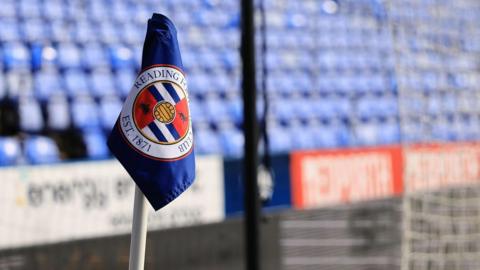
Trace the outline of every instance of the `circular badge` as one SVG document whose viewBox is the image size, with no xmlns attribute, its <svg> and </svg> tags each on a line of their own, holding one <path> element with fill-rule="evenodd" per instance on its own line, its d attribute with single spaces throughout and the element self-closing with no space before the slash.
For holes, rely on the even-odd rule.
<svg viewBox="0 0 480 270">
<path fill-rule="evenodd" d="M 120 126 L 123 134 L 131 147 L 146 156 L 154 159 L 169 160 L 173 160 L 181 158 L 190 152 L 193 145 L 193 136 L 188 101 L 187 87 L 185 78 L 181 71 L 174 67 L 168 66 L 155 66 L 144 71 L 138 76 L 126 101 L 120 115 Z"/>
</svg>

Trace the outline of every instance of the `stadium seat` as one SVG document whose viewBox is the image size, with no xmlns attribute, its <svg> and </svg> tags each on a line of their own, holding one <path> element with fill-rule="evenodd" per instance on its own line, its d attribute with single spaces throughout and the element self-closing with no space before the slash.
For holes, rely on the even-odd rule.
<svg viewBox="0 0 480 270">
<path fill-rule="evenodd" d="M 57 42 L 68 42 L 72 41 L 72 32 L 73 32 L 70 24 L 66 24 L 63 20 L 51 20 L 49 24 L 49 33 L 45 33 L 50 35 L 52 41 Z"/>
<path fill-rule="evenodd" d="M 286 153 L 291 150 L 295 141 L 292 141 L 289 133 L 286 128 L 280 126 L 276 124 L 269 124 L 268 129 L 269 139 L 269 143 L 270 151 L 273 153 Z"/>
<path fill-rule="evenodd" d="M 122 97 L 126 97 L 130 91 L 134 83 L 136 76 L 136 72 L 132 69 L 120 69 L 122 70 L 118 70 L 115 72 L 116 94 Z"/>
<path fill-rule="evenodd" d="M 205 111 L 207 118 L 210 123 L 217 123 L 225 121 L 226 122 L 231 122 L 230 115 L 226 106 L 226 103 L 221 99 L 213 98 L 209 98 L 203 103 L 205 107 Z"/>
<path fill-rule="evenodd" d="M 59 20 L 64 19 L 66 13 L 64 9 L 64 4 L 62 1 L 58 0 L 48 0 L 50 1 L 45 1 L 43 2 L 41 12 L 43 17 L 50 20 Z"/>
<path fill-rule="evenodd" d="M 99 127 L 100 121 L 97 106 L 93 99 L 88 96 L 79 96 L 73 100 L 71 107 L 72 120 L 75 127 L 84 130 L 95 128 L 95 129 Z"/>
<path fill-rule="evenodd" d="M 112 69 L 132 68 L 135 66 L 134 57 L 133 51 L 129 48 L 125 46 L 121 46 L 115 45 L 117 46 L 112 46 L 108 48 L 110 58 L 110 62 Z"/>
<path fill-rule="evenodd" d="M 87 158 L 94 160 L 107 158 L 109 155 L 109 151 L 106 143 L 106 139 L 104 135 L 101 131 L 95 130 L 91 130 L 93 131 L 89 131 L 85 132 L 83 137 L 86 149 Z"/>
<path fill-rule="evenodd" d="M 47 69 L 37 72 L 34 76 L 34 89 L 36 98 L 42 101 L 48 100 L 50 98 L 55 95 L 60 95 L 64 93 L 63 88 L 59 79 L 60 75 L 53 69 Z"/>
<path fill-rule="evenodd" d="M 98 30 L 95 26 L 94 28 L 93 25 L 90 21 L 84 20 L 80 20 L 76 22 L 76 24 L 71 28 L 73 28 L 71 32 L 72 34 L 73 32 L 73 39 L 78 42 L 94 42 L 99 41 L 98 35 Z M 73 14 L 77 11 L 73 10 Z"/>
<path fill-rule="evenodd" d="M 206 113 L 205 106 L 201 100 L 197 99 L 190 99 L 189 106 L 190 112 L 191 114 L 194 119 L 193 123 L 194 125 L 198 123 L 207 123 L 209 118 L 207 117 Z"/>
<path fill-rule="evenodd" d="M 307 126 L 303 126 L 299 124 L 289 124 L 288 131 L 291 142 L 291 150 L 311 149 L 315 149 L 317 144 L 318 134 L 315 129 L 312 129 Z M 272 136 L 276 136 L 273 133 Z"/>
<path fill-rule="evenodd" d="M 203 73 L 197 72 L 189 74 L 188 78 L 188 83 L 189 93 L 195 95 L 204 95 L 208 92 L 212 90 L 210 86 L 210 82 L 208 78 L 208 75 Z"/>
<path fill-rule="evenodd" d="M 359 100 L 357 104 L 357 115 L 364 119 L 384 117 L 390 117 L 398 115 L 397 105 L 398 101 L 392 97 L 375 97 L 367 96 L 369 97 L 364 97 Z"/>
<path fill-rule="evenodd" d="M 115 20 L 119 22 L 125 21 L 125 18 L 127 18 L 131 15 L 130 5 L 131 4 L 126 1 L 116 1 L 112 2 L 110 7 L 109 9 L 114 19 Z"/>
<path fill-rule="evenodd" d="M 86 74 L 81 70 L 69 70 L 65 72 L 64 77 L 63 75 L 65 87 L 69 96 L 73 97 L 81 95 L 85 95 L 89 94 L 88 78 Z"/>
<path fill-rule="evenodd" d="M 107 96 L 102 99 L 100 103 L 100 107 L 101 125 L 105 130 L 111 130 L 114 125 L 116 120 L 122 108 L 122 102 L 117 97 L 113 96 Z"/>
<path fill-rule="evenodd" d="M 119 39 L 119 34 L 117 31 L 117 27 L 112 23 L 103 19 L 104 15 L 104 13 L 103 12 L 98 22 L 100 22 L 97 26 L 100 39 L 103 43 L 107 44 L 111 44 L 118 43 Z"/>
<path fill-rule="evenodd" d="M 28 19 L 30 20 L 25 20 L 21 25 L 22 37 L 23 35 L 23 40 L 31 43 L 32 42 L 39 41 L 43 41 L 48 37 L 44 34 L 49 32 L 44 28 L 46 28 L 44 23 L 39 19 Z"/>
<path fill-rule="evenodd" d="M 126 23 L 123 25 L 123 29 L 120 32 L 122 41 L 124 44 L 128 44 L 130 46 L 138 46 L 135 44 L 140 44 L 142 43 L 144 38 L 145 32 L 143 28 L 136 25 L 134 24 Z"/>
<path fill-rule="evenodd" d="M 106 51 L 101 44 L 94 42 L 85 43 L 82 50 L 82 66 L 87 69 L 105 68 L 110 67 Z"/>
<path fill-rule="evenodd" d="M 222 154 L 223 151 L 220 139 L 217 133 L 207 128 L 199 128 L 194 130 L 195 142 L 195 150 L 198 154 L 202 155 L 215 154 Z"/>
<path fill-rule="evenodd" d="M 80 68 L 81 66 L 81 60 L 82 58 L 80 50 L 75 44 L 71 43 L 60 43 L 57 48 L 58 56 L 58 64 L 60 68 L 71 69 L 76 68 Z"/>
<path fill-rule="evenodd" d="M 15 1 L 3 1 L 2 3 L 2 7 L 0 10 L 0 18 L 13 18 L 16 16 L 16 12 Z M 3 38 L 2 34 L 1 36 L 0 34 L 0 38 Z M 1 30 L 0 32 L 1 34 Z"/>
<path fill-rule="evenodd" d="M 240 97 L 236 97 L 225 101 L 227 110 L 228 111 L 229 117 L 233 123 L 239 125 L 243 120 L 243 103 L 240 99 Z"/>
<path fill-rule="evenodd" d="M 24 152 L 28 162 L 34 164 L 47 164 L 54 163 L 60 161 L 59 152 L 58 148 L 55 142 L 51 138 L 42 136 L 33 136 L 25 139 L 24 144 Z"/>
<path fill-rule="evenodd" d="M 238 52 L 232 51 L 230 50 L 226 50 L 221 53 L 221 57 L 223 65 L 224 68 L 229 71 L 234 70 L 240 66 L 240 56 Z"/>
<path fill-rule="evenodd" d="M 8 91 L 8 96 L 13 99 L 17 99 L 19 97 L 31 97 L 33 94 L 33 81 L 31 71 L 27 69 L 19 70 L 13 70 L 9 71 L 5 74 L 6 76 L 6 87 Z"/>
<path fill-rule="evenodd" d="M 94 97 L 100 97 L 105 96 L 112 95 L 116 94 L 116 90 L 114 80 L 114 78 L 109 69 L 99 69 L 97 70 L 93 70 L 90 75 L 89 78 L 90 87 L 89 88 Z"/>
<path fill-rule="evenodd" d="M 49 99 L 46 107 L 48 123 L 48 128 L 54 130 L 65 130 L 70 126 L 71 122 L 70 116 L 69 105 L 67 99 L 62 95 L 52 95 Z"/>
<path fill-rule="evenodd" d="M 11 42 L 3 44 L 3 57 L 4 65 L 8 70 L 13 69 L 29 69 L 31 61 L 30 54 L 29 50 L 24 44 L 15 42 Z"/>
<path fill-rule="evenodd" d="M 40 3 L 39 1 L 29 0 L 21 0 L 19 1 L 18 2 L 18 6 L 19 16 L 24 19 L 31 18 L 36 18 L 40 17 L 40 9 L 41 11 Z"/>
<path fill-rule="evenodd" d="M 19 141 L 14 137 L 0 137 L 0 166 L 5 166 L 16 165 L 19 161 L 21 157 L 21 153 L 22 153 Z"/>
<path fill-rule="evenodd" d="M 44 121 L 40 105 L 36 100 L 29 98 L 22 98 L 19 102 L 19 106 L 20 126 L 21 130 L 29 132 L 37 132 L 41 131 L 44 127 Z"/>
<path fill-rule="evenodd" d="M 398 143 L 400 139 L 400 129 L 398 123 L 391 121 L 385 121 L 370 120 L 355 125 L 356 141 L 359 145 L 368 145 L 389 144 Z"/>
<path fill-rule="evenodd" d="M 226 125 L 221 127 L 219 131 L 218 131 L 223 150 L 223 154 L 229 157 L 241 157 L 244 151 L 244 137 L 242 131 L 236 128 L 232 125 Z"/>
</svg>

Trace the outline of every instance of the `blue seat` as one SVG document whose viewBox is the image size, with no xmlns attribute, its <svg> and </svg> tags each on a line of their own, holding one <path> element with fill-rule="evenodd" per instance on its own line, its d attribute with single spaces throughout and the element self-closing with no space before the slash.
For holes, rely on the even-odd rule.
<svg viewBox="0 0 480 270">
<path fill-rule="evenodd" d="M 122 102 L 117 97 L 113 96 L 109 96 L 102 99 L 100 103 L 100 108 L 101 123 L 102 127 L 106 130 L 110 130 L 113 127 L 122 108 Z"/>
<path fill-rule="evenodd" d="M 87 82 L 88 80 L 87 75 L 81 70 L 70 70 L 66 71 L 63 77 L 64 77 L 64 81 L 65 87 L 69 96 L 72 97 L 80 95 L 84 95 L 89 94 L 89 87 Z"/>
<path fill-rule="evenodd" d="M 221 57 L 223 63 L 223 67 L 228 70 L 233 70 L 240 66 L 240 56 L 238 52 L 231 50 L 225 50 L 227 51 L 223 51 Z"/>
<path fill-rule="evenodd" d="M 17 21 L 14 19 L 1 19 L 4 17 L 0 17 L 0 41 L 7 42 L 17 42 L 21 40 L 20 33 Z M 2 11 L 3 9 L 3 2 L 2 4 Z"/>
<path fill-rule="evenodd" d="M 28 42 L 41 41 L 45 40 L 49 37 L 45 34 L 49 32 L 48 31 L 47 32 L 42 21 L 38 19 L 31 19 L 23 22 L 21 25 L 22 32 L 23 36 L 23 40 Z"/>
<path fill-rule="evenodd" d="M 384 121 L 370 120 L 357 124 L 355 127 L 356 139 L 358 144 L 363 145 L 367 145 L 390 144 L 399 142 L 400 138 L 400 131 L 399 127 L 397 123 L 393 121 Z"/>
<path fill-rule="evenodd" d="M 223 151 L 218 134 L 210 129 L 197 129 L 194 131 L 195 141 L 195 151 L 201 155 L 214 154 L 221 154 Z"/>
<path fill-rule="evenodd" d="M 105 15 L 106 14 L 110 12 L 111 5 L 106 5 L 105 3 L 107 2 L 99 1 L 90 1 L 86 6 L 86 12 L 88 12 L 88 18 L 92 20 L 98 22 L 102 21 L 104 19 Z"/>
<path fill-rule="evenodd" d="M 291 141 L 292 141 L 290 150 L 298 150 L 315 149 L 318 143 L 317 141 L 318 135 L 315 129 L 310 128 L 307 126 L 303 126 L 299 124 L 294 124 L 287 127 L 289 135 Z M 276 136 L 273 133 L 272 136 Z"/>
<path fill-rule="evenodd" d="M 108 49 L 110 57 L 110 63 L 112 67 L 112 68 L 116 69 L 127 68 L 132 68 L 135 66 L 134 57 L 133 51 L 129 48 L 125 46 L 120 46 L 116 45 L 118 46 L 112 46 Z"/>
<path fill-rule="evenodd" d="M 34 78 L 34 89 L 36 98 L 43 101 L 47 100 L 55 95 L 63 94 L 60 76 L 56 70 L 51 69 L 48 69 L 35 73 Z"/>
<path fill-rule="evenodd" d="M 106 44 L 111 44 L 118 43 L 119 39 L 119 33 L 116 26 L 108 21 L 103 20 L 104 15 L 103 13 L 99 21 L 103 22 L 98 25 L 97 24 L 99 35 L 100 33 L 100 41 L 104 42 Z"/>
<path fill-rule="evenodd" d="M 60 159 L 59 152 L 58 148 L 56 144 L 51 138 L 42 136 L 34 136 L 26 139 L 24 143 L 24 152 L 28 162 L 34 164 L 46 164 L 58 162 Z"/>
<path fill-rule="evenodd" d="M 214 92 L 219 93 L 223 93 L 227 92 L 232 89 L 232 83 L 230 79 L 225 72 L 216 72 L 211 75 L 217 79 L 211 82 L 211 86 Z"/>
<path fill-rule="evenodd" d="M 100 121 L 97 106 L 93 99 L 87 96 L 81 96 L 72 101 L 71 110 L 72 119 L 74 126 L 78 128 L 83 130 L 92 129 L 96 129 L 99 127 Z"/>
<path fill-rule="evenodd" d="M 386 118 L 394 117 L 398 115 L 398 101 L 396 97 L 394 96 L 386 96 L 377 100 L 377 104 L 376 111 L 378 116 L 388 117 Z"/>
<path fill-rule="evenodd" d="M 335 102 L 333 102 L 327 99 L 316 99 L 318 100 L 314 100 L 313 112 L 313 116 L 319 119 L 325 120 L 329 120 L 335 117 L 336 115 L 336 110 L 337 110 Z"/>
<path fill-rule="evenodd" d="M 42 6 L 42 10 L 41 10 L 43 17 L 49 20 L 59 20 L 64 19 L 66 13 L 64 8 L 64 4 L 63 1 L 51 0 L 49 1 L 44 1 Z"/>
<path fill-rule="evenodd" d="M 43 120 L 40 104 L 36 100 L 29 98 L 25 99 L 21 99 L 19 103 L 19 107 L 20 125 L 21 130 L 29 132 L 36 132 L 41 131 L 44 127 L 44 118 Z"/>
<path fill-rule="evenodd" d="M 199 63 L 200 67 L 207 69 L 212 69 L 219 68 L 222 64 L 220 59 L 221 55 L 211 50 L 208 50 L 204 49 L 205 50 L 199 50 L 197 53 L 197 60 Z"/>
<path fill-rule="evenodd" d="M 81 66 L 81 60 L 82 58 L 80 50 L 75 44 L 71 43 L 60 43 L 57 48 L 58 56 L 58 65 L 62 68 L 72 69 L 73 68 L 80 68 Z"/>
<path fill-rule="evenodd" d="M 377 111 L 378 105 L 383 101 L 372 97 L 365 97 L 361 99 L 360 99 L 357 104 L 357 115 L 361 117 L 360 118 L 364 119 L 368 119 L 377 117 L 378 115 L 378 109 Z"/>
<path fill-rule="evenodd" d="M 113 76 L 110 71 L 111 70 L 105 69 L 95 70 L 89 75 L 90 88 L 91 93 L 96 97 L 100 97 L 115 94 L 116 91 Z"/>
<path fill-rule="evenodd" d="M 72 39 L 72 30 L 70 25 L 66 25 L 64 21 L 62 20 L 51 20 L 49 26 L 49 34 L 52 41 L 59 42 L 70 42 Z"/>
<path fill-rule="evenodd" d="M 234 98 L 224 101 L 226 104 L 227 110 L 229 114 L 229 118 L 236 124 L 240 124 L 243 120 L 243 102 L 239 99 L 241 98 Z"/>
<path fill-rule="evenodd" d="M 124 23 L 123 28 L 120 33 L 123 43 L 131 45 L 139 44 L 144 41 L 142 40 L 146 37 L 144 31 L 146 30 L 134 24 L 130 23 Z"/>
<path fill-rule="evenodd" d="M 436 141 L 456 141 L 458 136 L 457 137 L 457 133 L 455 130 L 451 121 L 444 119 L 437 119 L 436 121 L 431 124 L 432 125 L 431 130 L 431 139 L 435 140 Z"/>
<path fill-rule="evenodd" d="M 222 127 L 219 133 L 220 140 L 222 145 L 224 155 L 230 157 L 242 157 L 244 150 L 244 137 L 242 131 L 238 129 L 233 126 L 229 126 L 227 127 Z"/>
<path fill-rule="evenodd" d="M 14 165 L 18 162 L 21 157 L 21 150 L 19 140 L 13 137 L 0 137 L 0 166 L 5 166 Z"/>
<path fill-rule="evenodd" d="M 37 42 L 32 44 L 30 49 L 31 57 L 31 66 L 33 70 L 37 70 L 41 68 L 42 60 L 42 47 L 43 47 L 41 43 L 40 43 Z"/>
<path fill-rule="evenodd" d="M 77 21 L 71 32 L 73 33 L 73 38 L 75 41 L 84 43 L 89 42 L 94 42 L 99 40 L 98 35 L 98 29 L 91 24 L 90 21 L 82 20 L 81 21 Z"/>
<path fill-rule="evenodd" d="M 210 81 L 207 75 L 208 74 L 200 73 L 192 73 L 187 77 L 188 81 L 189 93 L 193 94 L 204 95 L 208 92 L 212 90 L 210 86 Z"/>
<path fill-rule="evenodd" d="M 381 144 L 392 144 L 399 143 L 401 138 L 400 128 L 399 124 L 395 121 L 386 121 L 380 125 L 379 140 L 377 141 Z"/>
<path fill-rule="evenodd" d="M 210 123 L 216 123 L 226 121 L 228 122 L 231 121 L 229 113 L 225 103 L 222 99 L 213 98 L 209 98 L 204 102 L 205 110 L 206 115 Z"/>
<path fill-rule="evenodd" d="M 19 14 L 18 15 L 23 18 L 36 18 L 40 17 L 40 9 L 41 11 L 40 3 L 39 1 L 29 0 L 20 0 L 22 1 L 18 1 Z"/>
<path fill-rule="evenodd" d="M 2 7 L 0 10 L 0 18 L 13 18 L 16 16 L 16 12 L 15 1 L 2 1 Z M 2 34 L 1 36 L 0 34 L 0 38 L 3 38 Z"/>
<path fill-rule="evenodd" d="M 67 99 L 62 95 L 54 95 L 49 98 L 46 108 L 48 119 L 47 123 L 49 128 L 53 130 L 65 130 L 70 126 L 71 122 L 70 116 L 69 105 Z"/>
<path fill-rule="evenodd" d="M 31 57 L 29 49 L 25 45 L 21 43 L 12 42 L 10 43 L 5 43 L 3 46 L 3 50 L 4 64 L 7 69 L 29 69 L 31 62 Z"/>
<path fill-rule="evenodd" d="M 136 76 L 136 72 L 132 69 L 120 69 L 115 72 L 115 78 L 117 93 L 117 95 L 124 97 L 126 97 L 129 93 L 134 83 Z"/>
<path fill-rule="evenodd" d="M 192 117 L 193 124 L 200 123 L 207 123 L 209 118 L 207 116 L 205 110 L 206 107 L 203 102 L 197 99 L 190 99 L 189 105 L 190 113 L 191 114 L 193 118 Z"/>
<path fill-rule="evenodd" d="M 268 127 L 268 133 L 270 134 L 269 139 L 269 147 L 271 152 L 274 153 L 286 153 L 290 151 L 292 149 L 293 145 L 292 146 L 293 141 L 291 139 L 289 131 L 284 127 L 278 125 L 274 125 L 270 124 Z"/>
<path fill-rule="evenodd" d="M 109 67 L 109 61 L 105 50 L 101 45 L 101 44 L 94 42 L 91 42 L 84 44 L 82 51 L 82 64 L 84 68 L 91 69 Z"/>
<path fill-rule="evenodd" d="M 26 69 L 20 69 L 16 70 L 12 70 L 7 72 L 5 77 L 6 81 L 6 85 L 8 92 L 9 98 L 16 99 L 20 97 L 31 97 L 33 94 L 33 79 L 30 70 Z"/>
<path fill-rule="evenodd" d="M 88 131 L 84 133 L 83 137 L 86 149 L 87 156 L 88 158 L 93 160 L 102 159 L 109 157 L 110 153 L 106 143 L 106 139 L 104 135 L 101 131 L 95 130 L 91 130 L 93 131 Z"/>
<path fill-rule="evenodd" d="M 347 125 L 342 122 L 337 120 L 332 119 L 327 122 L 319 122 L 311 123 L 307 126 L 304 127 L 304 129 L 313 134 L 313 139 L 314 148 L 332 148 L 339 147 L 350 146 L 354 145 L 354 138 L 350 130 Z"/>
<path fill-rule="evenodd" d="M 113 18 L 118 21 L 123 21 L 130 16 L 131 16 L 131 9 L 130 9 L 132 5 L 127 4 L 127 2 L 119 1 L 115 1 L 113 2 L 112 2 L 110 7 L 109 10 Z"/>
<path fill-rule="evenodd" d="M 458 138 L 459 140 L 474 141 L 478 141 L 480 138 L 480 122 L 479 124 L 475 117 L 468 116 L 470 117 L 466 117 L 461 120 L 458 126 Z"/>
</svg>

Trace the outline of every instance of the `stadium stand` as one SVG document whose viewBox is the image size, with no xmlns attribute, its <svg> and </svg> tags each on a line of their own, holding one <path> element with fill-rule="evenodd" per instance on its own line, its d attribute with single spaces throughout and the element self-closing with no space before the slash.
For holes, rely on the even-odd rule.
<svg viewBox="0 0 480 270">
<path fill-rule="evenodd" d="M 396 50 L 389 21 L 402 22 L 409 19 L 401 9 L 394 7 L 387 18 L 387 5 L 381 1 L 363 0 L 359 1 L 264 1 L 269 12 L 266 21 L 266 51 L 259 50 L 259 57 L 266 57 L 267 76 L 258 78 L 266 80 L 271 110 L 267 121 L 272 139 L 271 152 L 278 153 L 298 149 L 360 146 L 398 143 L 401 139 L 410 142 L 422 141 L 421 131 L 415 131 L 416 122 L 405 121 L 400 126 L 401 110 L 413 114 L 426 110 L 437 122 L 430 128 L 431 140 L 447 140 L 478 139 L 480 132 L 471 103 L 475 95 L 470 91 L 479 78 L 471 73 L 451 72 L 445 79 L 433 71 L 406 75 L 395 71 Z M 113 1 L 15 1 L 3 1 L 0 13 L 0 98 L 3 104 L 11 104 L 1 109 L 19 115 L 21 123 L 18 131 L 2 124 L 0 135 L 23 141 L 23 134 L 49 136 L 51 131 L 82 130 L 82 138 L 91 138 L 91 128 L 99 136 L 106 136 L 131 86 L 140 65 L 145 22 L 150 12 L 149 1 L 134 2 L 125 0 Z M 205 1 L 180 1 L 184 8 L 176 9 L 177 1 L 164 1 L 156 4 L 157 9 L 169 15 L 177 25 L 184 63 L 189 82 L 190 99 L 196 138 L 207 136 L 214 139 L 195 144 L 199 154 L 219 153 L 236 156 L 242 153 L 242 141 L 238 138 L 242 127 L 240 84 L 239 29 L 239 8 L 235 2 Z M 478 52 L 478 38 L 462 38 L 460 51 Z M 475 65 L 467 56 L 450 60 L 461 70 L 471 70 Z M 463 89 L 463 96 L 434 90 L 447 85 Z M 425 54 L 422 59 L 426 64 L 440 64 L 438 56 Z M 397 61 L 404 65 L 416 63 L 413 55 L 406 55 Z M 398 93 L 398 85 L 415 89 L 400 97 Z M 410 41 L 405 48 L 421 48 L 422 43 Z M 452 126 L 452 115 L 460 109 L 462 114 Z M 196 9 L 195 15 L 189 14 L 188 9 Z M 92 157 L 86 150 L 84 158 Z"/>
</svg>

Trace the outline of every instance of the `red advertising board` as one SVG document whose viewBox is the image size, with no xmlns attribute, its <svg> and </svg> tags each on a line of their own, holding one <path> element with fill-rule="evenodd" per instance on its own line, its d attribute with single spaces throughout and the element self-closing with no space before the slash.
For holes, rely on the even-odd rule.
<svg viewBox="0 0 480 270">
<path fill-rule="evenodd" d="M 429 190 L 433 190 L 449 186 L 472 184 L 470 183 L 480 182 L 480 143 L 475 143 L 461 143 L 439 144 L 421 145 L 406 147 L 404 150 L 405 162 L 404 166 L 405 170 L 404 176 L 405 192 L 411 192 Z"/>
<path fill-rule="evenodd" d="M 311 208 L 335 204 L 353 202 L 369 199 L 398 195 L 402 193 L 402 155 L 400 146 L 357 149 L 332 150 L 316 151 L 306 151 L 294 152 L 291 157 L 292 187 L 292 197 L 294 208 Z"/>
</svg>

